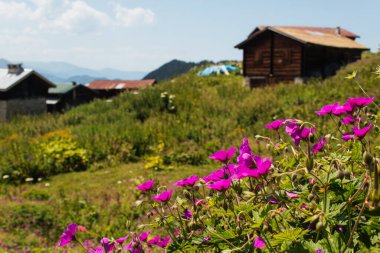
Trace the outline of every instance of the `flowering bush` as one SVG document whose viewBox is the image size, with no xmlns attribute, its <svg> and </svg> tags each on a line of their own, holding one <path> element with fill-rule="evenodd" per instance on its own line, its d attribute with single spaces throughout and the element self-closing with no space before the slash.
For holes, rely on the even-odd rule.
<svg viewBox="0 0 380 253">
<path fill-rule="evenodd" d="M 248 139 L 244 138 L 239 149 L 233 148 L 216 152 L 209 157 L 220 163 L 221 168 L 201 178 L 197 174 L 178 181 L 172 187 L 158 186 L 153 179 L 140 185 L 136 189 L 142 192 L 138 204 L 150 206 L 149 216 L 153 217 L 153 222 L 140 227 L 145 231 L 131 232 L 118 239 L 100 238 L 97 246 L 89 247 L 82 243 L 77 235 L 77 224 L 71 224 L 63 234 L 60 241 L 62 247 L 72 241 L 80 242 L 87 252 L 149 252 L 163 249 L 169 252 L 349 252 L 375 252 L 380 250 L 379 189 L 379 163 L 380 147 L 375 144 L 370 134 L 378 130 L 378 116 L 368 107 L 376 105 L 371 97 L 350 98 L 343 104 L 335 103 L 324 106 L 315 113 L 327 120 L 331 120 L 336 128 L 324 133 L 312 123 L 296 119 L 277 120 L 264 126 L 274 132 L 274 138 L 255 136 L 266 143 L 272 158 L 253 153 Z M 164 231 L 167 235 L 158 235 L 146 229 L 150 227 L 159 231 Z"/>
</svg>

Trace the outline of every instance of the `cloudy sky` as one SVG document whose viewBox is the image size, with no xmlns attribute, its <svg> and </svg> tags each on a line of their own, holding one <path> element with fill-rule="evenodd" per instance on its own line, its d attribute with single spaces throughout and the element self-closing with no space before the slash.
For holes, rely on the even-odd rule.
<svg viewBox="0 0 380 253">
<path fill-rule="evenodd" d="M 355 0 L 275 0 L 260 1 L 256 0 L 0 0 L 0 57 L 13 61 L 63 61 L 82 66 L 99 69 L 109 67 L 127 70 L 149 71 L 172 59 L 180 59 L 189 61 L 235 59 L 241 59 L 241 52 L 233 47 L 241 41 L 258 25 L 295 25 L 333 27 L 340 26 L 348 29 L 361 36 L 360 42 L 370 47 L 373 51 L 377 51 L 380 41 L 380 27 L 376 21 L 380 7 L 380 0 L 366 0 L 359 2 Z"/>
</svg>

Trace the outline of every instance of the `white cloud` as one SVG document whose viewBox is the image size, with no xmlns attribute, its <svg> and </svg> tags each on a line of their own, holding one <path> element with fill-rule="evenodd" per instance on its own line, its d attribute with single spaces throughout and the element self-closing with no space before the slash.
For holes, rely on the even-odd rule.
<svg viewBox="0 0 380 253">
<path fill-rule="evenodd" d="M 70 3 L 68 8 L 60 15 L 58 15 L 56 19 L 45 22 L 40 25 L 41 28 L 49 28 L 55 30 L 62 31 L 91 32 L 97 30 L 97 28 L 104 26 L 111 23 L 111 21 L 107 14 L 93 8 L 83 1 L 75 1 Z"/>
<path fill-rule="evenodd" d="M 133 9 L 126 8 L 118 4 L 115 8 L 116 15 L 116 19 L 119 23 L 119 24 L 123 26 L 128 27 L 141 23 L 148 24 L 153 24 L 155 20 L 155 16 L 154 12 L 149 9 L 137 8 L 131 8 Z"/>
<path fill-rule="evenodd" d="M 110 12 L 106 12 L 105 10 L 97 9 L 84 0 L 0 0 L 0 23 L 8 25 L 0 27 L 0 33 L 6 30 L 8 32 L 13 29 L 15 34 L 21 32 L 26 33 L 31 31 L 35 32 L 52 32 L 57 33 L 61 32 L 80 33 L 90 33 L 102 31 L 101 29 L 117 26 L 129 27 L 140 24 L 151 24 L 155 21 L 155 16 L 154 12 L 148 9 L 140 8 L 127 8 L 119 4 Z"/>
</svg>

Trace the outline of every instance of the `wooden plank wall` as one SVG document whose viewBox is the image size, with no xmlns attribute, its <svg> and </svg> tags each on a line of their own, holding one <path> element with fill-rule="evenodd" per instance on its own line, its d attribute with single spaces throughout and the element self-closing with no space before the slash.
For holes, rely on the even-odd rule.
<svg viewBox="0 0 380 253">
<path fill-rule="evenodd" d="M 267 77 L 271 76 L 271 81 L 292 80 L 296 77 L 300 77 L 302 73 L 301 67 L 302 65 L 302 47 L 300 43 L 281 35 L 269 31 L 258 36 L 258 37 L 245 47 L 244 52 L 244 72 L 245 76 L 258 76 Z M 271 44 L 273 41 L 273 52 L 271 49 Z M 273 62 L 271 66 L 271 59 L 273 59 Z"/>
</svg>

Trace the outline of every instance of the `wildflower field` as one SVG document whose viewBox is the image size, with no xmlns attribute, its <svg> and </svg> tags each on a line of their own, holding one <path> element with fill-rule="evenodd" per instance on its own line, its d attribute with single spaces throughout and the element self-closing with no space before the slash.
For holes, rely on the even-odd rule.
<svg viewBox="0 0 380 253">
<path fill-rule="evenodd" d="M 243 85 L 241 76 L 196 77 L 196 70 L 143 91 L 139 94 L 124 94 L 110 102 L 98 101 L 74 109 L 64 114 L 21 118 L 0 126 L 2 156 L 0 160 L 0 215 L 0 247 L 8 252 L 278 252 L 375 252 L 379 250 L 379 225 L 378 160 L 380 149 L 378 145 L 378 98 L 380 93 L 378 75 L 379 55 L 373 55 L 344 69 L 334 77 L 323 81 L 313 80 L 306 84 L 283 84 L 251 90 Z"/>
</svg>

